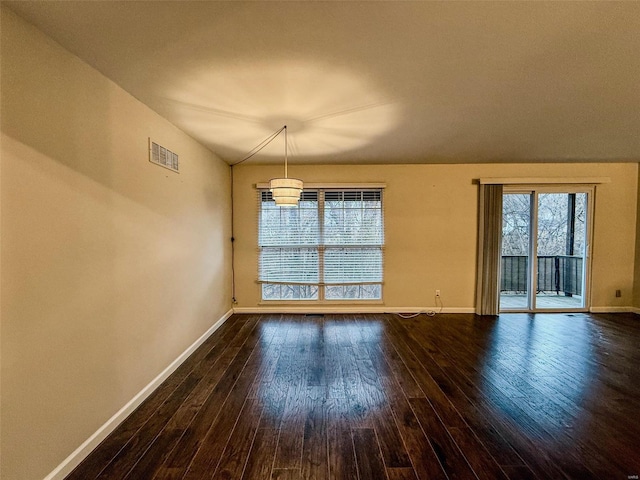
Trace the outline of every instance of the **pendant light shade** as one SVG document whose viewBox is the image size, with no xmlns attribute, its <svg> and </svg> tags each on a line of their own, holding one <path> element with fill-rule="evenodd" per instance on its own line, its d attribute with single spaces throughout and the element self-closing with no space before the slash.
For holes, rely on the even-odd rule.
<svg viewBox="0 0 640 480">
<path fill-rule="evenodd" d="M 303 183 L 301 180 L 292 178 L 276 178 L 270 180 L 270 190 L 275 201 L 276 205 L 285 206 L 293 206 L 297 205 L 300 198 L 303 187 Z"/>
<path fill-rule="evenodd" d="M 300 198 L 303 187 L 302 179 L 288 178 L 288 163 L 287 155 L 288 151 L 287 146 L 287 128 L 285 124 L 283 128 L 285 133 L 285 153 L 284 174 L 284 178 L 274 178 L 269 181 L 269 188 L 276 205 L 285 207 L 286 206 L 297 206 Z"/>
</svg>

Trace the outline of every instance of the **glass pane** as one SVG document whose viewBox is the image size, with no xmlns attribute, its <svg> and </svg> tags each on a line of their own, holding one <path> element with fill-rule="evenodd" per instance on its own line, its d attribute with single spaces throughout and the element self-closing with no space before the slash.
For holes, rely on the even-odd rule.
<svg viewBox="0 0 640 480">
<path fill-rule="evenodd" d="M 501 267 L 500 310 L 529 309 L 528 292 L 528 277 L 530 238 L 530 226 L 531 194 L 503 194 L 502 252 Z"/>
<path fill-rule="evenodd" d="M 276 284 L 262 284 L 262 298 L 265 300 L 318 300 L 318 285 L 298 285 Z"/>
<path fill-rule="evenodd" d="M 381 299 L 381 285 L 377 284 L 373 284 L 361 285 L 355 284 L 353 285 L 327 285 L 325 288 L 325 298 L 329 300 L 352 299 Z"/>
<path fill-rule="evenodd" d="M 538 272 L 536 282 L 536 309 L 556 309 L 579 308 L 584 307 L 583 288 L 583 280 L 585 253 L 587 193 L 540 193 L 538 197 L 538 215 L 537 258 Z"/>
</svg>

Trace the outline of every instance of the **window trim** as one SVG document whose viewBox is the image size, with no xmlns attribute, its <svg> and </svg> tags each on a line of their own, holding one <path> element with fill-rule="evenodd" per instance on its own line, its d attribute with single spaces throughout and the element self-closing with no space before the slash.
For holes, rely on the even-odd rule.
<svg viewBox="0 0 640 480">
<path fill-rule="evenodd" d="M 305 183 L 305 191 L 316 191 L 318 195 L 318 233 L 320 242 L 317 246 L 318 252 L 318 264 L 319 281 L 315 283 L 306 283 L 265 281 L 259 280 L 260 264 L 259 258 L 261 247 L 258 240 L 258 278 L 256 282 L 260 287 L 260 304 L 272 304 L 276 303 L 300 305 L 329 304 L 333 305 L 359 303 L 376 304 L 380 305 L 384 304 L 384 263 L 386 246 L 385 241 L 385 204 L 384 195 L 386 184 L 382 183 L 336 184 L 321 184 Z M 367 244 L 363 245 L 344 245 L 348 247 L 374 247 L 379 248 L 382 254 L 382 277 L 380 282 L 360 282 L 328 283 L 324 281 L 324 253 L 326 248 L 343 247 L 339 245 L 327 245 L 323 242 L 324 238 L 324 223 L 325 195 L 326 191 L 337 191 L 341 192 L 354 191 L 374 191 L 380 193 L 380 199 L 382 218 L 382 245 Z M 301 285 L 312 285 L 318 287 L 318 297 L 314 299 L 303 298 L 299 299 L 267 299 L 263 298 L 262 284 Z M 370 299 L 354 298 L 326 299 L 325 294 L 325 286 L 339 286 L 342 285 L 380 285 L 380 298 Z M 262 214 L 262 194 L 269 189 L 268 183 L 259 183 L 255 185 L 258 195 L 258 237 L 260 236 L 260 218 Z"/>
<path fill-rule="evenodd" d="M 304 182 L 304 190 L 336 190 L 340 191 L 355 190 L 383 190 L 387 187 L 386 183 L 347 183 L 343 184 L 339 183 L 310 183 Z M 266 183 L 258 183 L 254 185 L 257 190 L 268 190 L 270 186 L 268 182 Z"/>
</svg>

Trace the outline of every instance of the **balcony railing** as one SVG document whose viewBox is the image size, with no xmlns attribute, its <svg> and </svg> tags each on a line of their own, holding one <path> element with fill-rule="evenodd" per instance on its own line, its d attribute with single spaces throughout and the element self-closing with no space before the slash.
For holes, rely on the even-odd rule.
<svg viewBox="0 0 640 480">
<path fill-rule="evenodd" d="M 544 292 L 554 292 L 558 294 L 563 293 L 567 295 L 582 295 L 582 274 L 583 258 L 576 256 L 537 256 L 537 293 Z M 525 293 L 528 289 L 527 284 L 528 256 L 502 256 L 501 275 L 501 292 Z"/>
</svg>

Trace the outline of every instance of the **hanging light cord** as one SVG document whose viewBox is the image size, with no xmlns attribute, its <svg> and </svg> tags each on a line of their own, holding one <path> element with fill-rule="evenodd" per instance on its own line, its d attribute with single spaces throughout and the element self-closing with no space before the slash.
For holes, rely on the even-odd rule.
<svg viewBox="0 0 640 480">
<path fill-rule="evenodd" d="M 285 137 L 285 152 L 284 173 L 284 177 L 288 179 L 288 174 L 287 176 L 288 170 L 288 151 L 287 130 L 287 126 L 285 125 L 283 126 Z"/>
<path fill-rule="evenodd" d="M 235 163 L 229 165 L 233 166 L 240 164 L 248 160 L 258 153 L 268 145 L 284 130 L 285 132 L 285 163 L 286 161 L 286 152 L 287 144 L 286 136 L 287 129 L 286 125 L 281 128 L 270 135 L 264 140 L 261 142 L 249 152 L 246 157 Z"/>
<path fill-rule="evenodd" d="M 232 305 L 237 305 L 236 292 L 235 269 L 235 253 L 234 220 L 234 184 L 233 165 L 230 165 L 230 196 L 231 218 L 231 239 L 231 269 Z"/>
<path fill-rule="evenodd" d="M 231 186 L 230 190 L 231 198 L 231 264 L 232 286 L 232 304 L 237 304 L 236 293 L 235 270 L 234 220 L 233 183 L 233 167 L 246 161 L 258 153 L 273 141 L 284 129 L 285 133 L 285 178 L 287 171 L 287 129 L 286 125 L 281 128 L 270 135 L 250 151 L 245 158 L 235 163 L 230 164 L 230 180 Z"/>
</svg>

